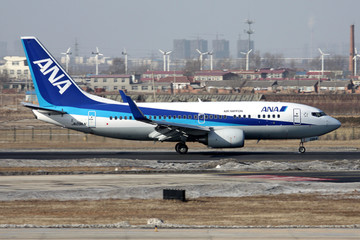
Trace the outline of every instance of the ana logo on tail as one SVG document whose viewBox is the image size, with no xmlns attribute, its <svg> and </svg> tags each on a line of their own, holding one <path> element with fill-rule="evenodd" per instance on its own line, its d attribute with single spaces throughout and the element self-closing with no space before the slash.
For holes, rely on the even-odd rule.
<svg viewBox="0 0 360 240">
<path fill-rule="evenodd" d="M 59 71 L 60 70 L 58 66 L 54 65 L 51 67 L 53 63 L 53 61 L 49 58 L 45 59 L 39 60 L 32 62 L 35 64 L 39 66 L 40 70 L 44 76 L 50 73 L 52 73 L 51 74 L 48 79 L 49 82 L 54 86 L 58 87 L 59 89 L 59 93 L 62 94 L 72 85 L 71 81 L 67 79 L 65 80 L 60 80 L 66 75 L 62 74 L 59 74 L 61 75 L 57 76 Z"/>
</svg>

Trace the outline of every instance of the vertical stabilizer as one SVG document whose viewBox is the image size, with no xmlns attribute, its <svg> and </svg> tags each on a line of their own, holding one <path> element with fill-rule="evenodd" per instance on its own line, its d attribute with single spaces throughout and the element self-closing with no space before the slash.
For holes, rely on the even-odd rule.
<svg viewBox="0 0 360 240">
<path fill-rule="evenodd" d="M 92 100 L 88 98 L 84 92 L 80 89 L 66 72 L 50 53 L 46 49 L 36 37 L 23 37 L 21 38 L 34 84 L 40 106 L 45 106 L 49 107 L 54 106 L 72 106 L 80 104 L 80 103 L 85 104 Z"/>
</svg>

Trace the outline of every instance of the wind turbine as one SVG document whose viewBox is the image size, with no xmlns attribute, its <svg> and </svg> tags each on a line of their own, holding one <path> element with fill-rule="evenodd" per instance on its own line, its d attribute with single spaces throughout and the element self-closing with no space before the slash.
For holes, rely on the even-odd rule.
<svg viewBox="0 0 360 240">
<path fill-rule="evenodd" d="M 360 57 L 360 56 L 357 51 L 357 48 L 355 48 L 355 54 L 353 58 L 354 62 L 354 76 L 358 75 L 357 74 L 357 57 Z"/>
<path fill-rule="evenodd" d="M 212 72 L 213 68 L 213 51 L 207 52 L 208 55 L 210 55 L 210 69 Z"/>
<path fill-rule="evenodd" d="M 68 72 L 68 65 L 70 61 L 70 56 L 72 53 L 70 51 L 71 47 L 70 49 L 69 47 L 65 53 L 61 53 L 61 54 L 66 55 L 66 61 L 65 59 L 66 67 L 66 72 Z"/>
<path fill-rule="evenodd" d="M 203 55 L 208 54 L 208 52 L 205 52 L 203 53 L 198 49 L 195 50 L 199 53 L 200 66 L 200 70 L 203 70 Z"/>
<path fill-rule="evenodd" d="M 245 53 L 246 52 L 242 52 L 240 53 L 246 55 L 246 69 L 248 72 L 249 68 L 249 55 L 252 51 L 252 49 L 249 50 L 249 51 Z"/>
<path fill-rule="evenodd" d="M 324 73 L 324 56 L 327 56 L 331 54 L 327 54 L 323 53 L 321 49 L 319 47 L 318 49 L 321 55 L 322 66 L 322 70 L 321 71 L 323 77 Z"/>
<path fill-rule="evenodd" d="M 100 53 L 98 47 L 96 47 L 96 52 L 93 52 L 91 53 L 95 55 L 96 71 L 96 75 L 98 75 L 98 56 L 102 56 L 104 55 Z"/>
<path fill-rule="evenodd" d="M 164 51 L 160 49 L 159 50 L 163 55 L 163 60 L 164 64 L 163 67 L 164 71 L 170 71 L 170 58 L 169 56 L 172 51 Z M 166 60 L 167 57 L 167 61 Z M 167 64 L 165 63 L 167 62 Z"/>
<path fill-rule="evenodd" d="M 125 74 L 127 74 L 128 70 L 128 55 L 125 48 L 124 49 L 122 52 L 122 55 L 126 56 L 125 57 Z"/>
</svg>

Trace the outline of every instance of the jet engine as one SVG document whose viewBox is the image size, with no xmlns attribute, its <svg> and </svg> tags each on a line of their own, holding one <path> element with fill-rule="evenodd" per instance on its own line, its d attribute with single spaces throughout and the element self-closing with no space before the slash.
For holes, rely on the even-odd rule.
<svg viewBox="0 0 360 240">
<path fill-rule="evenodd" d="M 223 129 L 220 129 L 212 131 L 210 131 L 205 139 L 200 139 L 200 142 L 213 148 L 228 148 L 243 147 L 244 145 L 244 140 L 245 138 L 243 130 L 239 129 L 227 128 Z"/>
</svg>

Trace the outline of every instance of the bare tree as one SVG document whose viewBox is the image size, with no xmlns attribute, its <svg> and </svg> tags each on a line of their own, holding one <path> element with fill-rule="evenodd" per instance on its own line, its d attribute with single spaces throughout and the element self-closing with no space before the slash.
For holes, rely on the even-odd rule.
<svg viewBox="0 0 360 240">
<path fill-rule="evenodd" d="M 200 61 L 198 60 L 187 60 L 185 64 L 185 66 L 183 70 L 185 76 L 194 76 L 194 74 L 197 70 L 198 72 L 200 68 Z"/>
<path fill-rule="evenodd" d="M 284 66 L 284 62 L 283 55 L 281 54 L 277 54 L 265 53 L 263 57 L 262 66 L 264 68 L 279 68 Z"/>
<path fill-rule="evenodd" d="M 337 55 L 333 55 L 335 56 L 331 56 L 327 59 L 326 68 L 328 70 L 346 70 L 348 66 L 348 58 L 344 57 L 346 56 Z"/>
<path fill-rule="evenodd" d="M 1 73 L 0 76 L 0 83 L 3 83 L 10 82 L 10 81 L 9 77 L 7 73 Z"/>
<path fill-rule="evenodd" d="M 124 59 L 120 58 L 114 58 L 112 62 L 112 65 L 108 68 L 107 72 L 111 74 L 121 74 L 125 73 L 125 64 Z"/>
</svg>

